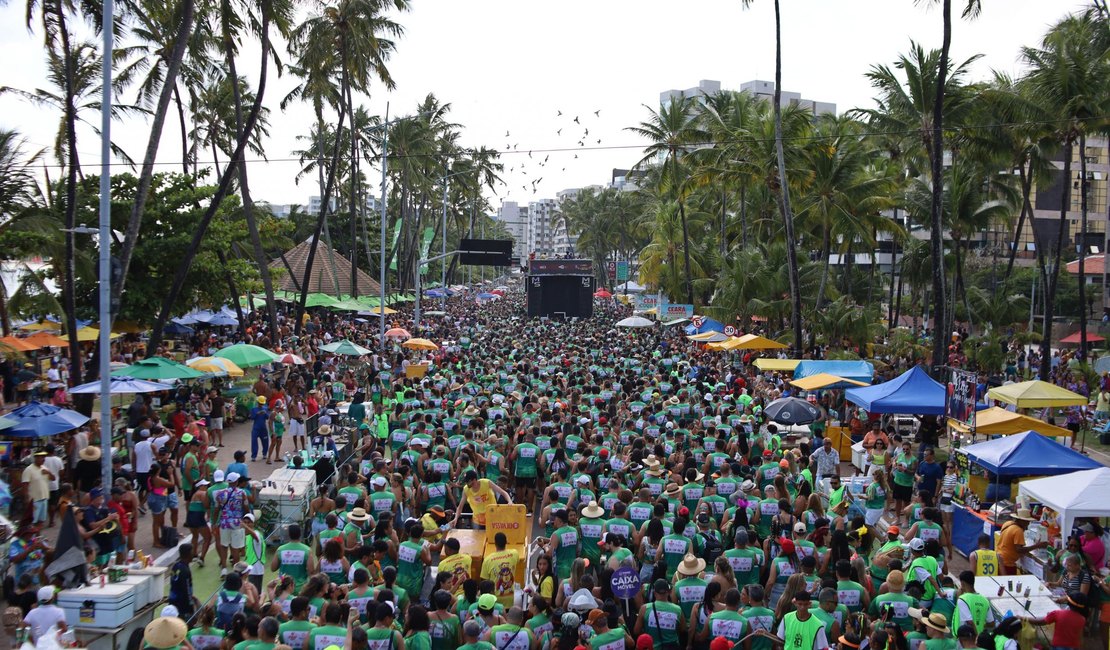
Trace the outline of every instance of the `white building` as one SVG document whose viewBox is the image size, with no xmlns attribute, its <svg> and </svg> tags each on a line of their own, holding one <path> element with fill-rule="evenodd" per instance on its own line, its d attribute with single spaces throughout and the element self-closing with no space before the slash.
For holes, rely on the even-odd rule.
<svg viewBox="0 0 1110 650">
<path fill-rule="evenodd" d="M 721 82 L 714 80 L 700 80 L 697 86 L 681 90 L 677 89 L 672 89 L 661 92 L 659 96 L 661 106 L 668 106 L 675 97 L 703 98 L 721 91 Z M 802 98 L 800 93 L 783 90 L 780 96 L 780 102 L 782 106 L 802 106 L 815 115 L 828 114 L 836 115 L 836 104 L 834 103 Z M 763 98 L 769 101 L 773 101 L 775 86 L 774 82 L 763 80 L 751 80 L 740 85 L 740 91 L 746 91 L 757 97 Z"/>
<path fill-rule="evenodd" d="M 320 196 L 310 196 L 305 210 L 307 214 L 314 215 L 318 215 L 319 213 L 322 201 Z M 381 207 L 379 200 L 376 196 L 367 195 L 366 200 L 366 208 L 367 212 L 371 213 L 380 211 Z M 329 213 L 332 213 L 339 209 L 339 202 L 336 196 L 332 196 L 329 201 Z"/>
<path fill-rule="evenodd" d="M 538 201 L 530 202 L 528 206 L 528 227 L 527 239 L 529 252 L 534 253 L 538 257 L 550 257 L 555 255 L 555 239 L 558 205 L 556 199 L 541 199 Z"/>
<path fill-rule="evenodd" d="M 526 261 L 530 252 L 529 239 L 528 206 L 520 206 L 516 201 L 503 201 L 495 218 L 503 224 L 513 241 L 513 256 Z"/>
</svg>

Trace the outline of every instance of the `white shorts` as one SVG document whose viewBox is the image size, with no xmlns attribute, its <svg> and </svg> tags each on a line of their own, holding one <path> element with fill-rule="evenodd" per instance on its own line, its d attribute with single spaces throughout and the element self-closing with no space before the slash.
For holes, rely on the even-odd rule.
<svg viewBox="0 0 1110 650">
<path fill-rule="evenodd" d="M 865 509 L 865 523 L 869 526 L 875 526 L 879 520 L 884 511 L 881 507 L 877 509 Z"/>
<path fill-rule="evenodd" d="M 231 529 L 220 528 L 220 541 L 223 546 L 236 549 L 240 549 L 245 547 L 245 530 L 241 527 Z"/>
<path fill-rule="evenodd" d="M 299 422 L 291 419 L 287 431 L 287 435 L 304 437 L 306 434 L 305 426 L 303 422 Z"/>
<path fill-rule="evenodd" d="M 214 430 L 223 430 L 224 418 L 209 418 L 209 429 Z"/>
</svg>

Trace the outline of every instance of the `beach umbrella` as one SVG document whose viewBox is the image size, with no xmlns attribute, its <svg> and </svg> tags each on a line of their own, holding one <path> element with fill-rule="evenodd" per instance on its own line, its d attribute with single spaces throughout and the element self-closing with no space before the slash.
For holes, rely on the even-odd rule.
<svg viewBox="0 0 1110 650">
<path fill-rule="evenodd" d="M 194 330 L 190 327 L 178 323 L 173 320 L 162 329 L 165 334 L 178 335 L 184 335 L 193 334 Z"/>
<path fill-rule="evenodd" d="M 629 328 L 645 328 L 654 326 L 654 322 L 645 318 L 637 316 L 633 316 L 621 320 L 616 323 L 616 327 Z"/>
<path fill-rule="evenodd" d="M 597 291 L 593 294 L 593 297 L 598 298 L 604 298 L 602 299 L 612 298 L 613 294 L 606 289 L 602 288 Z"/>
<path fill-rule="evenodd" d="M 110 381 L 109 394 L 115 395 L 120 394 L 128 394 L 145 393 L 165 391 L 175 389 L 172 385 L 158 382 L 154 382 L 127 376 L 113 376 Z M 77 386 L 68 391 L 72 394 L 101 394 L 100 380 L 87 383 Z M 200 376 L 199 372 L 186 368 Z"/>
<path fill-rule="evenodd" d="M 44 331 L 42 331 L 27 337 L 24 341 L 29 344 L 34 344 L 36 348 L 51 347 L 58 347 L 63 348 L 68 347 L 69 344 L 67 340 Z"/>
<path fill-rule="evenodd" d="M 821 410 L 803 399 L 788 397 L 773 401 L 764 408 L 764 414 L 770 420 L 783 425 L 803 425 L 811 423 L 821 418 Z"/>
<path fill-rule="evenodd" d="M 351 356 L 360 356 L 372 354 L 372 351 L 364 347 L 358 345 L 348 340 L 343 340 L 319 347 L 323 351 L 338 355 Z"/>
<path fill-rule="evenodd" d="M 399 327 L 395 327 L 387 330 L 385 333 L 386 338 L 392 339 L 405 340 L 412 338 L 412 335 L 405 329 Z"/>
<path fill-rule="evenodd" d="M 236 318 L 227 316 L 222 314 L 216 314 L 208 319 L 205 323 L 211 326 L 218 327 L 238 326 L 239 322 Z"/>
<path fill-rule="evenodd" d="M 77 334 L 78 341 L 82 342 L 86 342 L 99 340 L 100 330 L 90 326 L 86 326 L 78 329 Z M 110 338 L 113 339 L 117 338 L 121 335 L 117 333 L 110 333 Z"/>
<path fill-rule="evenodd" d="M 242 368 L 233 362 L 225 358 L 208 356 L 210 357 L 199 357 L 187 360 L 186 365 L 192 369 L 199 371 L 206 374 L 222 375 L 226 375 L 230 377 L 240 377 L 245 374 Z"/>
<path fill-rule="evenodd" d="M 44 331 L 61 331 L 62 328 L 60 323 L 50 322 L 52 321 L 44 320 L 40 322 L 35 322 L 21 326 L 18 329 L 25 331 L 37 332 Z"/>
<path fill-rule="evenodd" d="M 359 311 L 358 314 L 363 315 L 373 315 L 377 316 L 386 315 L 390 315 L 399 313 L 398 311 L 385 306 L 377 306 L 366 310 Z"/>
<path fill-rule="evenodd" d="M 29 343 L 24 339 L 9 335 L 10 336 L 0 337 L 0 346 L 2 346 L 20 352 L 30 351 L 38 349 L 40 348 L 33 343 Z"/>
<path fill-rule="evenodd" d="M 277 358 L 276 354 L 261 347 L 249 344 L 240 343 L 226 347 L 216 352 L 213 356 L 227 359 L 233 362 L 241 368 L 245 368 L 270 364 Z"/>
<path fill-rule="evenodd" d="M 202 377 L 204 373 L 172 360 L 162 357 L 155 356 L 150 358 L 141 360 L 112 372 L 112 376 L 149 380 L 190 379 L 194 379 Z"/>
<path fill-rule="evenodd" d="M 301 357 L 291 353 L 280 354 L 277 360 L 280 363 L 288 365 L 303 365 L 307 362 Z"/>
<path fill-rule="evenodd" d="M 439 349 L 439 346 L 427 339 L 419 338 L 413 338 L 402 343 L 402 347 L 415 350 L 434 351 Z"/>
<path fill-rule="evenodd" d="M 15 425 L 5 430 L 4 435 L 10 437 L 22 437 L 29 438 L 50 436 L 75 429 L 89 421 L 88 417 L 78 412 L 35 401 L 31 402 L 11 412 L 5 416 L 16 421 Z"/>
</svg>

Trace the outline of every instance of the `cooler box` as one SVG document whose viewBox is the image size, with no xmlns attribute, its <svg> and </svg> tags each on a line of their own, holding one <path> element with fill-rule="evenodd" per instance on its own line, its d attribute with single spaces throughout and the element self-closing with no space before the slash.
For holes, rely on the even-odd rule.
<svg viewBox="0 0 1110 650">
<path fill-rule="evenodd" d="M 457 539 L 460 544 L 460 554 L 471 556 L 471 570 L 470 575 L 473 577 L 480 575 L 485 545 L 486 531 L 481 530 L 455 529 L 447 532 L 447 538 Z"/>
<path fill-rule="evenodd" d="M 264 481 L 264 485 L 258 492 L 255 508 L 261 510 L 266 503 L 274 504 L 282 523 L 301 523 L 307 514 L 309 503 L 316 493 L 315 470 L 300 470 L 281 468 L 276 470 Z"/>
<path fill-rule="evenodd" d="M 129 576 L 144 576 L 149 577 L 150 581 L 148 587 L 149 603 L 158 603 L 165 599 L 168 591 L 170 571 L 170 567 L 156 566 L 152 566 L 141 569 L 133 569 L 129 570 Z M 141 609 L 137 604 L 136 610 Z"/>
<path fill-rule="evenodd" d="M 141 575 L 129 571 L 128 576 L 122 581 L 114 584 L 129 585 L 135 587 L 134 609 L 138 611 L 150 604 L 157 602 L 163 598 L 162 593 L 153 594 L 151 588 L 153 581 L 151 575 Z"/>
<path fill-rule="evenodd" d="M 98 585 L 62 591 L 58 594 L 57 603 L 65 612 L 67 625 L 80 627 L 107 628 L 120 627 L 133 617 L 135 612 L 135 585 L 116 583 L 103 586 Z"/>
<path fill-rule="evenodd" d="M 313 492 L 316 487 L 316 472 L 309 469 L 295 469 L 284 467 L 273 471 L 266 481 L 272 481 L 277 484 L 279 489 L 288 484 L 307 483 Z"/>
<path fill-rule="evenodd" d="M 486 514 L 487 529 L 483 554 L 483 558 L 496 550 L 493 538 L 497 532 L 505 533 L 507 540 L 506 550 L 516 550 L 519 558 L 514 574 L 515 583 L 523 586 L 525 578 L 529 524 L 525 506 L 520 504 L 511 505 L 494 505 L 489 507 Z"/>
</svg>

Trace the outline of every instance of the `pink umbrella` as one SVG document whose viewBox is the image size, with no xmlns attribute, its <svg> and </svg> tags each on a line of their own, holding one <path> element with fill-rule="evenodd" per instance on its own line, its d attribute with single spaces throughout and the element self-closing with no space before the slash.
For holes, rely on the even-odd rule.
<svg viewBox="0 0 1110 650">
<path fill-rule="evenodd" d="M 283 364 L 292 365 L 303 365 L 307 362 L 301 357 L 291 353 L 286 353 L 279 356 L 276 361 Z"/>
<path fill-rule="evenodd" d="M 405 329 L 399 327 L 395 327 L 385 331 L 385 337 L 393 339 L 406 340 L 412 338 L 411 334 Z"/>
<path fill-rule="evenodd" d="M 602 288 L 593 294 L 595 298 L 611 298 L 613 294 L 606 290 L 607 289 Z"/>
</svg>

